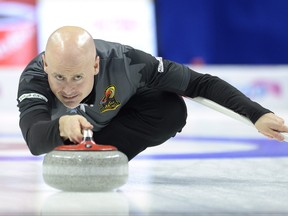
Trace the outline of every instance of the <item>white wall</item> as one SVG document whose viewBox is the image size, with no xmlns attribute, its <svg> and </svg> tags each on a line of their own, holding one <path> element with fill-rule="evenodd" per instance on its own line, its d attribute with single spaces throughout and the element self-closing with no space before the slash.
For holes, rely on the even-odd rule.
<svg viewBox="0 0 288 216">
<path fill-rule="evenodd" d="M 156 26 L 154 6 L 153 0 L 87 0 L 39 0 L 38 8 L 39 32 L 39 51 L 43 51 L 48 36 L 56 29 L 65 25 L 73 25 L 80 26 L 88 30 L 92 35 L 95 38 L 117 42 L 129 45 L 155 55 L 157 46 L 156 41 Z"/>
</svg>

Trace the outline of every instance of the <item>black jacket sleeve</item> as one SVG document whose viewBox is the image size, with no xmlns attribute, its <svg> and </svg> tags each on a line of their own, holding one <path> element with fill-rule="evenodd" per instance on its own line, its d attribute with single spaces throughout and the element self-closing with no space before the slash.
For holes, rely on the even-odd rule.
<svg viewBox="0 0 288 216">
<path fill-rule="evenodd" d="M 232 110 L 237 113 L 246 117 L 251 120 L 253 124 L 263 115 L 267 113 L 272 112 L 271 111 L 263 107 L 259 104 L 251 100 L 237 89 L 225 81 L 215 76 L 212 76 L 208 74 L 202 74 L 195 72 L 191 70 L 191 76 L 187 88 L 183 94 L 191 98 L 199 96 L 209 99 L 223 106 Z"/>
<path fill-rule="evenodd" d="M 40 110 L 35 110 L 24 115 L 20 120 L 20 127 L 24 138 L 29 148 L 30 152 L 34 155 L 40 155 L 51 151 L 57 146 L 63 144 L 63 140 L 61 138 L 59 134 L 59 119 L 51 120 L 49 115 L 42 109 L 38 109 Z"/>
<path fill-rule="evenodd" d="M 223 106 L 232 110 L 237 113 L 246 117 L 254 123 L 263 115 L 272 111 L 263 107 L 259 104 L 251 100 L 237 89 L 225 81 L 215 76 L 199 73 L 194 71 L 187 66 L 171 61 L 159 58 L 158 59 L 150 55 L 148 55 L 140 51 L 135 50 L 133 56 L 133 61 L 141 63 L 141 61 L 145 62 L 146 67 L 142 70 L 142 79 L 148 87 L 173 92 L 183 96 L 193 98 L 199 96 L 209 99 Z"/>
</svg>

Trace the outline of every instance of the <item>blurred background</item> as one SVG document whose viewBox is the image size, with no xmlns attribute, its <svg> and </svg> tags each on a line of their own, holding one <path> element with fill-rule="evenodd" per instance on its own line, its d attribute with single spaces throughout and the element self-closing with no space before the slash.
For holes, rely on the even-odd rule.
<svg viewBox="0 0 288 216">
<path fill-rule="evenodd" d="M 183 0 L 171 0 L 167 1 L 163 0 L 158 0 L 156 3 L 156 16 L 159 54 L 166 57 L 171 58 L 178 62 L 191 64 L 195 63 L 218 64 L 288 64 L 288 59 L 287 53 L 288 49 L 288 2 L 284 0 Z"/>
<path fill-rule="evenodd" d="M 20 74 L 31 59 L 44 49 L 47 38 L 54 30 L 64 25 L 76 25 L 84 27 L 96 38 L 123 43 L 145 51 L 154 55 L 159 56 L 188 65 L 196 71 L 213 74 L 218 76 L 234 85 L 248 96 L 274 111 L 282 113 L 287 111 L 288 105 L 288 66 L 288 14 L 288 1 L 283 0 L 165 0 L 74 0 L 0 0 L 0 119 L 9 122 L 6 126 L 1 126 L 0 135 L 2 137 L 18 125 L 18 112 L 16 104 L 18 81 Z"/>
</svg>

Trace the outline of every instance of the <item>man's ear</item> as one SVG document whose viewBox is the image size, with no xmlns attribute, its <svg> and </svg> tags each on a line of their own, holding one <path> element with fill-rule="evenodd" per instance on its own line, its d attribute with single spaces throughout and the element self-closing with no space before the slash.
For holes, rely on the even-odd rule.
<svg viewBox="0 0 288 216">
<path fill-rule="evenodd" d="M 46 57 L 45 59 L 45 54 L 42 54 L 41 58 L 42 56 L 42 59 L 44 68 L 43 68 L 46 73 L 47 73 L 46 70 L 48 65 L 47 64 Z"/>
<path fill-rule="evenodd" d="M 96 56 L 94 66 L 95 73 L 93 74 L 96 75 L 99 73 L 100 67 L 99 62 L 100 64 L 100 60 L 99 56 Z"/>
</svg>

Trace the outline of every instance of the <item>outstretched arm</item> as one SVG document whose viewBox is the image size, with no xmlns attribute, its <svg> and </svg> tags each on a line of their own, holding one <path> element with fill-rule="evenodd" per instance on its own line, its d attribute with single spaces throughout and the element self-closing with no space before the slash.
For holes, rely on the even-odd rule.
<svg viewBox="0 0 288 216">
<path fill-rule="evenodd" d="M 168 91 L 191 98 L 200 97 L 206 98 L 247 118 L 250 120 L 251 124 L 254 124 L 258 131 L 269 137 L 273 137 L 281 142 L 284 138 L 279 132 L 287 132 L 287 126 L 284 125 L 284 121 L 282 120 L 271 111 L 263 107 L 259 104 L 251 100 L 237 89 L 225 81 L 215 76 L 195 72 L 185 65 L 160 58 L 156 58 L 139 50 L 131 50 L 129 56 L 132 60 L 133 64 L 142 64 L 146 66 L 138 73 L 141 74 L 141 84 L 144 83 L 147 87 L 154 88 L 164 91 Z"/>
</svg>

